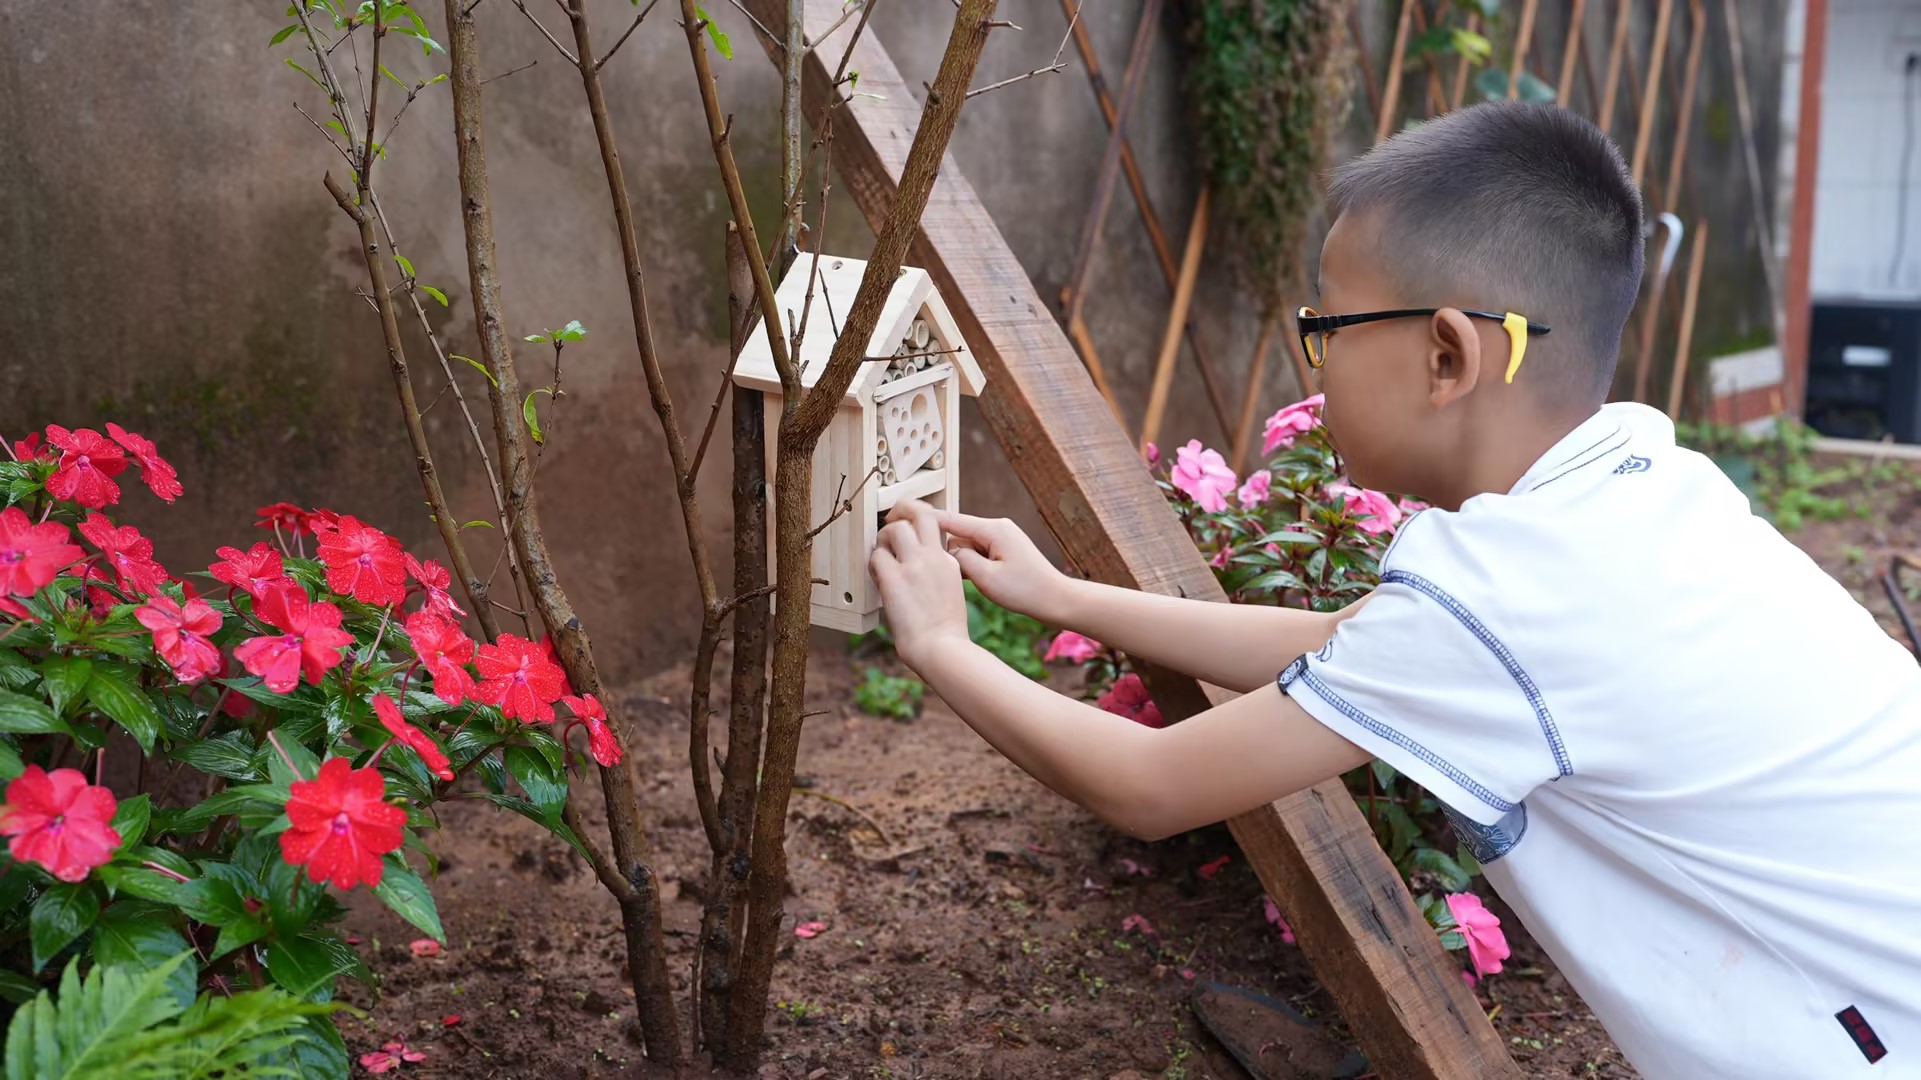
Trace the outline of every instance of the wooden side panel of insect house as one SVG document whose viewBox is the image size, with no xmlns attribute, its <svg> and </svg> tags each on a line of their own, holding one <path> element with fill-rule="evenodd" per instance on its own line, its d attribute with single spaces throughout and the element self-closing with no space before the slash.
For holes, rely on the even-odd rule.
<svg viewBox="0 0 1921 1080">
<path fill-rule="evenodd" d="M 856 633 L 877 627 L 881 600 L 867 566 L 886 513 L 904 499 L 919 499 L 940 507 L 958 510 L 959 397 L 978 394 L 983 381 L 951 315 L 924 271 L 902 268 L 865 354 L 870 358 L 847 391 L 836 416 L 815 450 L 810 521 L 822 530 L 813 538 L 813 587 L 810 620 L 815 625 Z M 811 308 L 805 295 L 810 258 L 800 260 L 776 292 L 784 323 L 811 311 L 797 363 L 803 386 L 811 387 L 825 367 L 842 318 L 858 288 L 866 263 L 823 256 Z M 766 393 L 769 476 L 773 475 L 782 397 L 763 326 L 758 326 L 736 365 L 736 383 Z"/>
</svg>

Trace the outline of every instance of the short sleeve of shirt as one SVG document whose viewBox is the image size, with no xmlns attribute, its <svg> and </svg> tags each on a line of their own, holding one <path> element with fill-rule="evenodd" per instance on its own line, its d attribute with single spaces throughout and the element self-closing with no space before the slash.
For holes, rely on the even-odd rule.
<svg viewBox="0 0 1921 1080">
<path fill-rule="evenodd" d="M 1281 689 L 1317 720 L 1427 788 L 1457 813 L 1487 827 L 1503 821 L 1538 784 L 1570 772 L 1566 752 L 1538 688 L 1494 628 L 1443 584 L 1413 572 L 1389 569 L 1368 606 L 1342 624 L 1322 651 L 1300 657 L 1278 676 Z"/>
</svg>

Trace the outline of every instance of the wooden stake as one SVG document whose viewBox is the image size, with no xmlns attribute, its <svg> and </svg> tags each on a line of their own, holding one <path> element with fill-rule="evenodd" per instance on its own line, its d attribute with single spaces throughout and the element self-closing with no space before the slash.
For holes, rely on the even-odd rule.
<svg viewBox="0 0 1921 1080">
<path fill-rule="evenodd" d="M 1623 56 L 1625 50 L 1633 0 L 1618 0 L 1617 14 L 1604 82 L 1604 88 L 1599 108 L 1595 116 L 1595 123 L 1605 132 L 1612 133 L 1612 122 L 1616 106 Z"/>
<path fill-rule="evenodd" d="M 1169 289 L 1177 284 L 1178 268 L 1155 207 L 1147 190 L 1129 140 L 1121 133 L 1121 165 Z M 1098 58 L 1084 20 L 1076 19 L 1076 4 L 1086 0 L 1060 0 L 1063 12 L 1070 21 L 1076 46 L 1083 60 L 1111 137 L 1116 127 L 1118 110 L 1102 76 Z M 1184 328 L 1185 339 L 1192 351 L 1224 436 L 1231 436 L 1233 431 L 1228 409 L 1219 388 L 1219 381 L 1209 355 L 1203 348 L 1197 324 L 1190 316 Z M 1095 357 L 1084 322 L 1075 322 L 1080 329 L 1079 335 L 1070 334 L 1079 346 L 1084 341 L 1083 357 Z M 1096 373 L 1096 358 L 1089 361 L 1090 372 L 1112 406 L 1116 402 L 1107 386 L 1104 373 Z"/>
<path fill-rule="evenodd" d="M 1121 97 L 1098 171 L 1095 192 L 1081 235 L 1072 272 L 1061 296 L 1070 323 L 1080 320 L 1084 303 L 1084 287 L 1118 175 L 1127 121 L 1147 67 L 1146 61 L 1159 23 L 1163 0 L 1146 0 L 1137 29 L 1124 79 Z"/>
<path fill-rule="evenodd" d="M 1394 130 L 1393 123 L 1398 111 L 1405 55 L 1416 0 L 1403 0 L 1389 62 L 1386 86 L 1377 120 L 1375 143 L 1381 142 Z"/>
<path fill-rule="evenodd" d="M 1678 417 L 1690 358 L 1692 334 L 1697 313 L 1697 304 L 1709 234 L 1708 223 L 1705 217 L 1701 222 L 1694 238 L 1673 369 L 1667 403 L 1667 412 L 1670 418 Z"/>
<path fill-rule="evenodd" d="M 1521 77 L 1525 70 L 1526 59 L 1533 31 L 1537 10 L 1537 0 L 1525 0 L 1522 11 L 1521 19 L 1515 42 L 1513 59 L 1510 69 L 1507 96 L 1511 100 L 1518 98 Z"/>
<path fill-rule="evenodd" d="M 1471 65 L 1464 54 L 1459 60 L 1449 105 L 1450 109 L 1459 109 L 1463 103 Z M 1465 27 L 1468 33 L 1476 33 L 1479 29 L 1479 14 L 1470 10 Z"/>
<path fill-rule="evenodd" d="M 1280 320 L 1279 312 L 1275 312 L 1263 320 L 1251 363 L 1242 405 L 1242 412 L 1232 441 L 1231 462 L 1237 473 L 1245 471 L 1252 432 L 1259 408 L 1261 390 L 1271 344 Z"/>
<path fill-rule="evenodd" d="M 1355 50 L 1356 62 L 1360 70 L 1361 84 L 1372 117 L 1378 118 L 1381 110 L 1381 103 L 1372 72 L 1359 12 L 1359 4 L 1344 4 L 1347 14 L 1347 30 Z"/>
<path fill-rule="evenodd" d="M 1430 118 L 1447 112 L 1447 102 L 1434 52 L 1430 51 L 1422 58 L 1427 77 L 1427 114 Z M 1417 34 L 1425 34 L 1428 28 L 1428 20 L 1423 5 L 1417 3 L 1413 10 L 1412 31 Z M 1444 0 L 1436 15 L 1436 26 L 1445 15 L 1448 0 Z"/>
<path fill-rule="evenodd" d="M 1683 173 L 1688 154 L 1691 123 L 1707 31 L 1704 0 L 1690 0 L 1691 32 L 1676 120 L 1676 127 L 1665 187 L 1668 209 L 1679 208 Z M 1698 214 L 1701 210 L 1696 204 L 1691 209 Z"/>
<path fill-rule="evenodd" d="M 1723 12 L 1727 33 L 1730 69 L 1734 88 L 1755 232 L 1760 250 L 1760 262 L 1765 276 L 1777 340 L 1784 336 L 1786 322 L 1781 289 L 1781 272 L 1773 239 L 1774 233 L 1766 203 L 1754 133 L 1754 125 L 1745 66 L 1741 18 L 1734 0 L 1723 0 Z"/>
<path fill-rule="evenodd" d="M 1571 98 L 1576 59 L 1580 54 L 1586 0 L 1572 0 L 1567 33 L 1557 86 L 1557 104 L 1565 108 Z"/>
<path fill-rule="evenodd" d="M 1152 388 L 1140 437 L 1142 446 L 1157 439 L 1172 382 L 1173 371 L 1179 352 L 1181 326 L 1185 323 L 1205 246 L 1208 223 L 1209 189 L 1203 185 L 1197 200 L 1185 245 L 1180 275 L 1156 367 Z"/>
<path fill-rule="evenodd" d="M 1672 14 L 1673 0 L 1659 0 L 1645 88 L 1642 97 L 1630 174 L 1636 186 L 1640 185 L 1650 147 Z M 1667 193 L 1671 198 L 1676 194 L 1671 190 Z"/>
</svg>

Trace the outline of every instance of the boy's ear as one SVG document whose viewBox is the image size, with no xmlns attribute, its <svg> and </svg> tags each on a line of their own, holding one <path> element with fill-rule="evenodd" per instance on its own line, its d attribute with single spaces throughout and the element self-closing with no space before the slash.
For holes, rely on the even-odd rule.
<svg viewBox="0 0 1921 1080">
<path fill-rule="evenodd" d="M 1480 336 L 1469 317 L 1455 308 L 1443 308 L 1430 317 L 1427 372 L 1430 404 L 1437 408 L 1444 407 L 1470 394 L 1478 384 L 1484 358 Z"/>
</svg>

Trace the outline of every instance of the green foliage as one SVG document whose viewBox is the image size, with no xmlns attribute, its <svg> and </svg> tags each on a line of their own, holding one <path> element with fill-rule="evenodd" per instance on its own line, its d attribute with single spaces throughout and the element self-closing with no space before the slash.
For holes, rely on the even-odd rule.
<svg viewBox="0 0 1921 1080">
<path fill-rule="evenodd" d="M 1185 81 L 1187 107 L 1215 204 L 1215 233 L 1235 237 L 1224 249 L 1262 302 L 1277 305 L 1288 283 L 1297 280 L 1306 219 L 1318 200 L 1317 187 L 1329 132 L 1339 126 L 1348 96 L 1336 77 L 1343 65 L 1328 63 L 1342 5 L 1336 0 L 1192 0 L 1186 7 L 1189 60 Z"/>
<path fill-rule="evenodd" d="M 280 990 L 269 988 L 189 1002 L 173 992 L 174 974 L 192 962 L 191 950 L 140 966 L 100 963 L 80 978 L 78 960 L 69 962 L 62 975 L 57 998 L 42 990 L 15 1013 L 7 1029 L 4 1080 L 198 1080 L 219 1076 L 299 1076 L 299 1072 L 271 1066 L 270 1059 L 315 1036 L 305 1018 L 332 1012 L 333 1006 L 308 1004 Z M 345 1076 L 344 1055 L 338 1075 Z"/>
<path fill-rule="evenodd" d="M 974 642 L 1029 678 L 1038 680 L 1045 677 L 1045 668 L 1040 659 L 1046 627 L 1034 619 L 1002 607 L 983 596 L 971 581 L 964 585 L 967 606 L 969 635 Z"/>
<path fill-rule="evenodd" d="M 1870 516 L 1883 511 L 1889 498 L 1916 490 L 1917 475 L 1901 463 L 1887 460 L 1872 463 L 1858 460 L 1822 467 L 1812 459 L 1818 433 L 1796 419 L 1783 417 L 1768 434 L 1755 436 L 1737 428 L 1707 423 L 1677 422 L 1677 441 L 1710 457 L 1747 496 L 1757 511 L 1785 532 L 1795 531 L 1808 522 Z"/>
<path fill-rule="evenodd" d="M 900 720 L 911 720 L 918 716 L 922 707 L 925 690 L 924 684 L 914 677 L 888 674 L 876 667 L 865 668 L 863 682 L 855 689 L 855 704 L 865 713 Z"/>
</svg>

